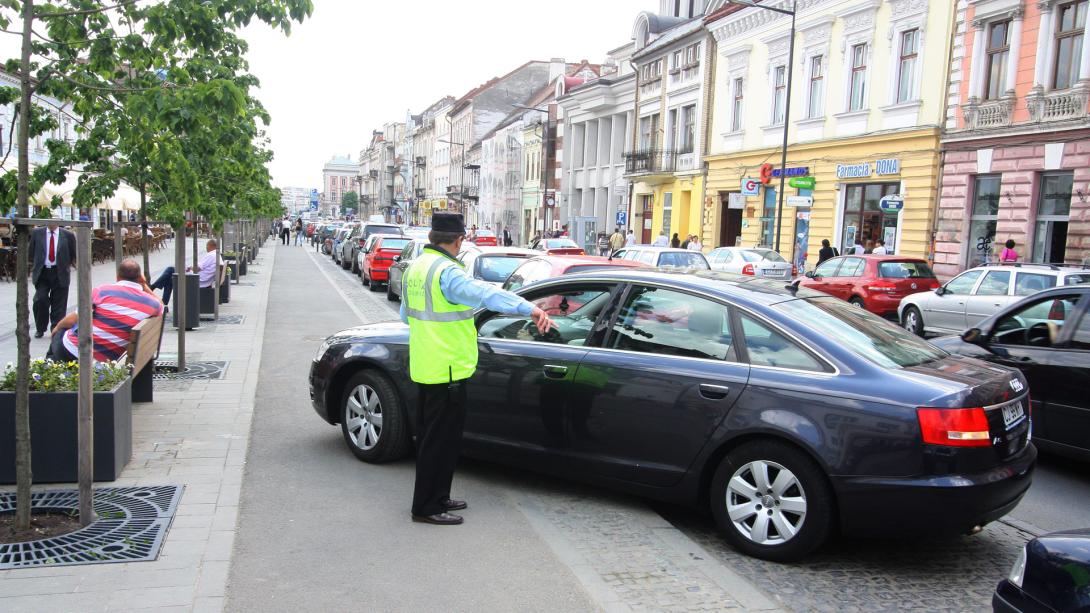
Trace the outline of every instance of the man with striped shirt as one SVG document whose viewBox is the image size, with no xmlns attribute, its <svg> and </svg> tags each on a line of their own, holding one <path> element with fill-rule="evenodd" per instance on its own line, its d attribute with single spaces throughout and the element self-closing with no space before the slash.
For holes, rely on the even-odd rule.
<svg viewBox="0 0 1090 613">
<path fill-rule="evenodd" d="M 122 262 L 119 268 L 117 282 L 95 288 L 92 293 L 93 312 L 92 317 L 93 355 L 95 361 L 116 360 L 126 353 L 132 328 L 142 320 L 163 314 L 163 304 L 146 282 L 137 263 L 130 258 Z M 78 313 L 72 312 L 62 319 L 53 330 L 53 336 L 47 358 L 57 361 L 75 361 L 78 355 Z"/>
</svg>

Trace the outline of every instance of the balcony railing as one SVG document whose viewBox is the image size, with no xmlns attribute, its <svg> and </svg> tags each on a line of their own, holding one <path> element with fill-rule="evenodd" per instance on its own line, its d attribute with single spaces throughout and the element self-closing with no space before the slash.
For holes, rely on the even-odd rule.
<svg viewBox="0 0 1090 613">
<path fill-rule="evenodd" d="M 1014 98 L 1002 98 L 995 100 L 981 101 L 973 101 L 962 107 L 967 128 L 971 130 L 1003 127 L 1007 127 L 1011 125 L 1012 112 L 1014 104 Z"/>
<path fill-rule="evenodd" d="M 640 174 L 649 174 L 670 173 L 674 171 L 676 166 L 676 153 L 672 150 L 638 150 L 625 154 L 625 174 L 631 175 Z"/>
<path fill-rule="evenodd" d="M 1035 122 L 1049 122 L 1088 118 L 1087 107 L 1090 102 L 1090 92 L 1080 87 L 1076 88 L 1045 93 L 1032 93 L 1028 95 L 1026 100 L 1031 120 Z"/>
</svg>

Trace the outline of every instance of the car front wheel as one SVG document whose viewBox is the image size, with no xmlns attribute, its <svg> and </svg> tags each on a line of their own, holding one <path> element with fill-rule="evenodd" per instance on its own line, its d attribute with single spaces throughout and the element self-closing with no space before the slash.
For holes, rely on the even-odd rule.
<svg viewBox="0 0 1090 613">
<path fill-rule="evenodd" d="M 346 387 L 341 403 L 341 423 L 343 436 L 351 452 L 360 460 L 371 463 L 381 463 L 397 460 L 407 455 L 409 448 L 409 437 L 405 414 L 393 384 L 382 374 L 372 371 L 362 371 L 353 376 Z"/>
<path fill-rule="evenodd" d="M 744 444 L 728 453 L 720 465 L 713 479 L 711 493 L 711 510 L 720 529 L 731 544 L 741 552 L 758 558 L 780 562 L 794 561 L 802 558 L 823 544 L 831 532 L 834 518 L 834 502 L 832 492 L 820 468 L 799 449 L 778 441 L 762 440 Z"/>
<path fill-rule="evenodd" d="M 847 301 L 854 306 L 859 307 L 857 308 L 865 309 L 865 303 L 863 299 L 857 296 L 854 296 Z"/>
<path fill-rule="evenodd" d="M 917 308 L 913 306 L 909 306 L 904 311 L 902 323 L 904 329 L 918 336 L 924 336 L 924 327 L 921 314 Z"/>
</svg>

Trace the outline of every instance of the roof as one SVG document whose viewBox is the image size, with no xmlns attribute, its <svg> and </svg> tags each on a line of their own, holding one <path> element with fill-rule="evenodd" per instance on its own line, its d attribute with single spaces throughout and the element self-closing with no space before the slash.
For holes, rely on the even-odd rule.
<svg viewBox="0 0 1090 613">
<path fill-rule="evenodd" d="M 658 38 L 650 42 L 644 47 L 634 52 L 632 58 L 638 58 L 654 52 L 659 51 L 673 43 L 697 32 L 704 32 L 704 22 L 702 17 L 694 17 L 669 29 Z"/>
<path fill-rule="evenodd" d="M 730 299 L 742 304 L 767 306 L 800 298 L 831 298 L 828 294 L 814 290 L 797 287 L 792 283 L 730 273 L 709 270 L 691 271 L 645 268 L 623 268 L 619 267 L 582 273 L 563 277 L 567 279 L 601 277 L 607 276 L 620 281 L 633 282 L 659 282 L 676 285 L 699 292 L 708 293 Z"/>
</svg>

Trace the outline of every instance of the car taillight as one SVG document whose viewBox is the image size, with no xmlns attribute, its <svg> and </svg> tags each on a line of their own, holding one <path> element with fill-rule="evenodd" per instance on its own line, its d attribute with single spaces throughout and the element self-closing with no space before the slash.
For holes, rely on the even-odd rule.
<svg viewBox="0 0 1090 613">
<path fill-rule="evenodd" d="M 923 442 L 927 444 L 961 447 L 985 447 L 991 444 L 987 417 L 983 408 L 961 408 L 953 409 L 931 408 L 919 408 L 917 411 Z"/>
<path fill-rule="evenodd" d="M 882 280 L 878 280 L 864 287 L 869 291 L 886 292 L 893 292 L 897 290 L 896 283 Z"/>
<path fill-rule="evenodd" d="M 797 276 L 798 274 L 798 269 L 796 265 L 792 263 L 791 274 L 793 276 Z"/>
<path fill-rule="evenodd" d="M 755 275 L 755 270 L 754 265 L 750 263 L 751 264 L 745 264 L 742 269 L 741 274 L 746 275 L 751 275 L 751 276 Z"/>
</svg>

